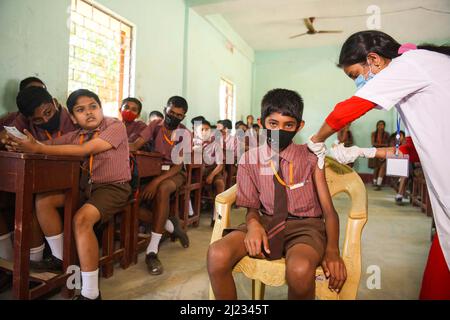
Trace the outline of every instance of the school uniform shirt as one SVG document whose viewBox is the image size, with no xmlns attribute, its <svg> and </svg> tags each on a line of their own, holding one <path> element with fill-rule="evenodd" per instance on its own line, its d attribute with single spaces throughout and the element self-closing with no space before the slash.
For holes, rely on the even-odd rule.
<svg viewBox="0 0 450 320">
<path fill-rule="evenodd" d="M 170 135 L 169 132 L 164 125 L 164 119 L 158 119 L 151 122 L 139 135 L 143 139 L 147 142 L 149 141 L 153 141 L 154 151 L 161 153 L 163 157 L 163 163 L 171 165 L 174 163 L 171 154 L 174 147 L 181 143 L 186 147 L 186 150 L 182 150 L 185 152 L 190 152 L 192 144 L 192 136 L 190 132 L 183 124 L 179 124 L 179 125 L 175 131 L 174 129 Z M 188 141 L 183 141 L 183 139 L 188 139 Z"/>
<path fill-rule="evenodd" d="M 3 130 L 4 128 L 4 126 L 10 126 L 14 121 L 18 115 L 20 113 L 16 112 L 10 112 L 12 113 L 7 113 L 7 114 L 0 117 L 0 130 Z"/>
<path fill-rule="evenodd" d="M 124 125 L 125 125 L 128 137 L 128 142 L 133 142 L 138 138 L 140 134 L 147 126 L 143 121 L 135 121 L 127 122 L 129 121 L 124 121 Z"/>
<path fill-rule="evenodd" d="M 207 141 L 202 143 L 203 151 L 203 161 L 204 165 L 208 168 L 213 166 L 214 167 L 218 164 L 223 164 L 223 160 L 224 156 L 223 154 L 223 150 L 219 142 L 215 141 Z"/>
<path fill-rule="evenodd" d="M 19 131 L 23 132 L 24 129 L 26 129 L 34 136 L 36 140 L 40 141 L 44 141 L 56 138 L 73 131 L 79 129 L 79 127 L 73 123 L 70 117 L 69 111 L 65 108 L 59 105 L 60 113 L 60 125 L 59 129 L 51 133 L 46 130 L 42 129 L 35 125 L 23 115 L 20 112 L 14 121 L 11 125 L 16 127 Z"/>
<path fill-rule="evenodd" d="M 268 215 L 274 215 L 274 174 L 270 165 L 271 157 L 270 150 L 265 143 L 261 147 L 251 149 L 242 156 L 239 162 L 237 176 L 237 188 L 236 205 L 244 207 L 257 209 Z M 293 163 L 293 184 L 303 183 L 303 186 L 293 189 L 286 188 L 287 198 L 287 205 L 289 214 L 301 217 L 318 217 L 322 216 L 322 211 L 314 184 L 313 177 L 317 162 L 317 157 L 313 154 L 309 152 L 305 144 L 301 145 L 292 143 L 278 155 L 284 182 L 289 183 L 289 163 Z"/>
<path fill-rule="evenodd" d="M 113 183 L 123 183 L 131 180 L 131 176 L 129 162 L 129 148 L 128 139 L 125 126 L 121 121 L 115 118 L 105 117 L 97 128 L 93 130 L 94 134 L 92 139 L 97 138 L 101 139 L 111 144 L 112 148 L 106 151 L 94 155 L 93 159 L 92 176 L 91 178 L 94 183 L 108 184 Z M 60 137 L 49 140 L 44 142 L 45 144 L 54 145 L 80 144 L 82 135 L 86 143 L 89 131 L 82 129 L 71 132 Z M 86 159 L 87 164 L 86 168 L 89 168 L 89 155 Z"/>
<path fill-rule="evenodd" d="M 410 50 L 395 59 L 356 93 L 356 96 L 374 103 L 381 109 L 388 110 L 395 106 L 412 138 L 424 171 L 440 243 L 448 266 L 450 269 L 450 167 L 449 163 L 450 155 L 450 129 L 449 125 L 450 113 L 450 56 L 426 50 Z"/>
</svg>

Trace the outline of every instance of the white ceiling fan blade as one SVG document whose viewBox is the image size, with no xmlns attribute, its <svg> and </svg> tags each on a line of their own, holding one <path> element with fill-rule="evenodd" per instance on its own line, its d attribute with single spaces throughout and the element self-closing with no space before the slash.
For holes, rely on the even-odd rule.
<svg viewBox="0 0 450 320">
<path fill-rule="evenodd" d="M 321 31 L 316 32 L 318 33 L 341 33 L 344 31 L 332 30 L 325 30 Z"/>
<path fill-rule="evenodd" d="M 305 33 L 298 34 L 293 36 L 289 37 L 289 39 L 293 39 L 304 35 L 309 34 L 305 32 Z"/>
</svg>

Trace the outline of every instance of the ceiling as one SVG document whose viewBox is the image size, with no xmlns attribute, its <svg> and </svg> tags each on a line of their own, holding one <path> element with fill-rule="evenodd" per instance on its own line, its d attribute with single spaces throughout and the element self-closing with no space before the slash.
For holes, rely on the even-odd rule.
<svg viewBox="0 0 450 320">
<path fill-rule="evenodd" d="M 342 44 L 348 36 L 355 32 L 368 29 L 367 20 L 372 13 L 366 13 L 368 7 L 375 4 L 381 11 L 380 22 L 381 30 L 389 34 L 401 42 L 411 42 L 438 39 L 445 39 L 450 40 L 450 0 L 357 0 L 191 0 L 190 5 L 196 12 L 203 16 L 220 14 L 236 32 L 256 51 L 269 50 L 284 50 L 305 47 L 335 45 Z M 302 18 L 315 17 L 314 26 L 316 30 L 343 30 L 338 34 L 323 34 L 307 35 L 293 39 L 288 37 L 308 31 Z"/>
</svg>

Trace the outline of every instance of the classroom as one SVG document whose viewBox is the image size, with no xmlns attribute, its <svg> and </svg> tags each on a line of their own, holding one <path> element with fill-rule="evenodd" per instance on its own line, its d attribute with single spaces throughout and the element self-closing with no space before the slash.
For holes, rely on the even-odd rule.
<svg viewBox="0 0 450 320">
<path fill-rule="evenodd" d="M 450 300 L 450 168 L 446 159 L 450 157 L 447 122 L 450 116 L 450 1 L 442 0 L 418 1 L 356 0 L 0 0 L 0 300 L 440 300 Z M 187 312 L 210 312 L 209 308 L 186 302 L 183 306 Z"/>
</svg>

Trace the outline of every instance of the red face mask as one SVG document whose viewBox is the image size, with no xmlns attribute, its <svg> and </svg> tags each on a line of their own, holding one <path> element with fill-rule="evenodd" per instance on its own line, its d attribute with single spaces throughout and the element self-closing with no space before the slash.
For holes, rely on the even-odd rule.
<svg viewBox="0 0 450 320">
<path fill-rule="evenodd" d="M 131 122 L 135 120 L 137 118 L 137 114 L 129 110 L 124 110 L 121 112 L 122 118 L 123 120 L 127 122 Z"/>
</svg>

